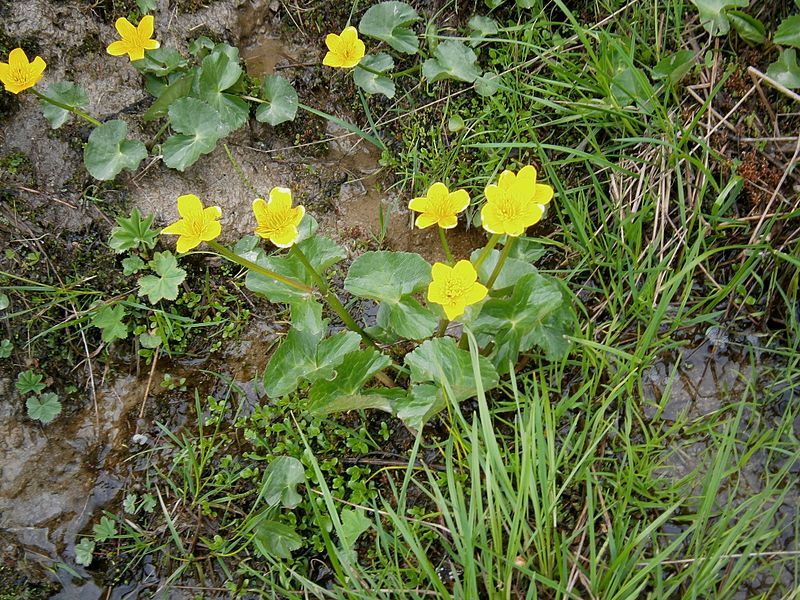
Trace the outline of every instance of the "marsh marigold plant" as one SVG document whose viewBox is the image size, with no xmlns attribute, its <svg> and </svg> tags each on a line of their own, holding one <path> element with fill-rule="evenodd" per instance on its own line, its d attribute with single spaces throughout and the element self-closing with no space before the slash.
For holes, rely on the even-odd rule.
<svg viewBox="0 0 800 600">
<path fill-rule="evenodd" d="M 437 182 L 430 187 L 425 197 L 413 198 L 408 205 L 411 210 L 420 213 L 416 219 L 415 224 L 418 228 L 423 229 L 435 224 L 444 229 L 450 229 L 456 226 L 458 218 L 458 214 L 466 209 L 470 201 L 469 194 L 464 190 L 449 191 L 443 183 Z"/>
<path fill-rule="evenodd" d="M 8 63 L 0 62 L 0 80 L 5 87 L 6 91 L 17 94 L 26 89 L 33 87 L 41 78 L 46 67 L 45 61 L 37 55 L 31 63 L 24 51 L 20 48 L 15 48 L 9 53 Z"/>
<path fill-rule="evenodd" d="M 434 263 L 432 270 L 432 280 L 428 287 L 427 297 L 430 302 L 442 305 L 448 320 L 452 320 L 462 315 L 465 311 L 467 306 L 478 303 L 486 297 L 489 289 L 477 281 L 477 272 L 471 263 L 466 260 L 460 260 L 452 267 L 442 263 Z"/>
<path fill-rule="evenodd" d="M 327 34 L 325 41 L 328 51 L 323 60 L 323 65 L 338 68 L 342 68 L 346 69 L 355 67 L 365 55 L 365 44 L 358 37 L 358 33 L 355 27 L 347 26 L 340 35 L 334 34 Z"/>
<path fill-rule="evenodd" d="M 545 207 L 553 197 L 553 188 L 549 185 L 537 183 L 537 172 L 533 166 L 525 166 L 516 174 L 508 170 L 503 171 L 499 176 L 497 184 L 490 184 L 485 189 L 486 203 L 481 211 L 482 226 L 489 232 L 495 234 L 505 234 L 516 237 L 522 235 L 528 227 L 542 219 Z"/>
<path fill-rule="evenodd" d="M 145 55 L 145 50 L 152 50 L 158 48 L 160 43 L 152 38 L 154 31 L 154 16 L 145 14 L 137 26 L 132 25 L 125 17 L 118 18 L 115 23 L 115 27 L 121 39 L 110 44 L 107 48 L 107 52 L 115 57 L 127 54 L 132 62 L 143 59 Z"/>
<path fill-rule="evenodd" d="M 298 227 L 305 213 L 304 206 L 292 207 L 292 196 L 289 188 L 275 187 L 269 193 L 269 201 L 259 198 L 253 202 L 252 207 L 257 223 L 255 233 L 262 238 L 267 239 L 275 245 L 282 248 L 291 247 L 297 240 L 299 236 Z"/>
<path fill-rule="evenodd" d="M 215 240 L 221 234 L 221 224 L 219 223 L 222 213 L 219 206 L 203 207 L 201 200 L 195 195 L 189 194 L 181 196 L 177 199 L 178 211 L 181 218 L 176 222 L 163 229 L 161 233 L 166 234 L 179 235 L 176 248 L 179 253 L 184 253 L 196 247 L 202 242 Z"/>
</svg>

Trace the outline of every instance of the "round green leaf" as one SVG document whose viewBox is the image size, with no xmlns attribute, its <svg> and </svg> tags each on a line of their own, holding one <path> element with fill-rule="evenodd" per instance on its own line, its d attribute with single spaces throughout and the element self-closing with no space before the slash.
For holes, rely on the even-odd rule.
<svg viewBox="0 0 800 600">
<path fill-rule="evenodd" d="M 401 297 L 420 291 L 431 281 L 431 266 L 419 255 L 414 253 L 380 251 L 376 252 L 367 252 L 355 260 L 351 266 L 344 284 L 345 289 L 354 295 L 375 300 L 395 303 L 400 301 Z"/>
<path fill-rule="evenodd" d="M 652 71 L 653 79 L 663 79 L 668 78 L 671 83 L 674 84 L 681 80 L 691 69 L 694 64 L 695 58 L 695 53 L 690 50 L 682 50 L 664 57 L 653 67 Z"/>
<path fill-rule="evenodd" d="M 172 126 L 179 134 L 170 136 L 162 146 L 164 162 L 168 167 L 183 171 L 198 160 L 201 155 L 212 152 L 225 129 L 218 112 L 206 103 L 194 98 L 181 98 L 173 103 L 169 108 L 169 115 Z"/>
<path fill-rule="evenodd" d="M 249 116 L 249 105 L 239 97 L 223 92 L 236 84 L 242 76 L 243 71 L 239 64 L 238 50 L 224 44 L 219 44 L 211 54 L 204 58 L 197 79 L 197 96 L 217 110 L 224 125 L 223 136 L 243 126 Z"/>
<path fill-rule="evenodd" d="M 392 57 L 384 52 L 376 55 L 368 55 L 364 57 L 354 71 L 353 75 L 354 79 L 354 83 L 368 93 L 373 94 L 381 94 L 389 98 L 394 98 L 396 91 L 395 85 L 390 77 L 383 76 L 371 71 L 376 71 L 380 73 L 386 72 L 394 67 L 394 61 Z M 371 70 L 369 71 L 359 65 L 367 67 Z"/>
<path fill-rule="evenodd" d="M 477 55 L 461 41 L 449 39 L 439 44 L 434 52 L 433 57 L 425 61 L 422 70 L 423 76 L 433 82 L 441 80 L 450 79 L 471 83 L 479 77 L 481 73 L 477 65 Z"/>
<path fill-rule="evenodd" d="M 741 38 L 747 42 L 753 44 L 762 44 L 767 41 L 765 25 L 757 19 L 743 12 L 734 10 L 729 10 L 727 15 L 731 24 Z"/>
<path fill-rule="evenodd" d="M 800 15 L 793 15 L 784 19 L 779 26 L 774 35 L 773 42 L 778 45 L 785 46 L 792 46 L 796 48 L 800 48 Z"/>
<path fill-rule="evenodd" d="M 691 0 L 698 9 L 701 23 L 706 30 L 713 35 L 718 36 L 724 35 L 728 33 L 730 29 L 730 23 L 727 14 L 727 9 L 734 7 L 747 7 L 751 0 Z"/>
<path fill-rule="evenodd" d="M 259 105 L 256 111 L 256 119 L 260 122 L 265 122 L 273 126 L 289 121 L 293 121 L 297 113 L 299 102 L 297 93 L 289 81 L 279 75 L 270 75 L 265 78 L 262 87 L 262 96 L 267 102 Z"/>
<path fill-rule="evenodd" d="M 298 485 L 305 482 L 304 467 L 298 459 L 287 456 L 280 456 L 271 461 L 265 471 L 262 491 L 264 501 L 270 506 L 276 506 L 280 504 L 285 508 L 295 508 L 303 499 L 296 489 Z"/>
<path fill-rule="evenodd" d="M 782 51 L 778 60 L 770 65 L 767 70 L 767 75 L 779 83 L 790 89 L 800 88 L 800 67 L 797 61 L 797 52 L 793 47 Z"/>
<path fill-rule="evenodd" d="M 147 150 L 144 144 L 137 140 L 126 140 L 127 130 L 127 124 L 120 120 L 111 120 L 95 128 L 90 135 L 84 151 L 84 163 L 90 175 L 99 180 L 111 180 L 124 169 L 135 170 L 147 155 Z"/>
<path fill-rule="evenodd" d="M 420 19 L 414 8 L 404 2 L 394 1 L 389 1 L 372 6 L 366 11 L 359 24 L 358 30 L 364 35 L 383 41 L 400 53 L 413 54 L 418 51 L 419 43 L 417 36 L 408 26 Z"/>
</svg>

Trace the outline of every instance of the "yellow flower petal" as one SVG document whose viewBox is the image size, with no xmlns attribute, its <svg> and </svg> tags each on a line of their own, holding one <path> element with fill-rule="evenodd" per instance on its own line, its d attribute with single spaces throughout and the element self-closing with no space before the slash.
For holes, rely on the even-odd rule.
<svg viewBox="0 0 800 600">
<path fill-rule="evenodd" d="M 161 234 L 180 235 L 190 235 L 191 232 L 186 221 L 182 219 L 178 221 L 169 225 L 161 230 Z"/>
<path fill-rule="evenodd" d="M 423 213 L 418 216 L 415 222 L 415 226 L 420 229 L 424 229 L 432 225 L 437 223 L 437 218 L 428 213 Z"/>
<path fill-rule="evenodd" d="M 424 197 L 418 197 L 413 199 L 409 202 L 408 207 L 409 209 L 418 212 L 427 212 L 430 204 L 428 199 Z"/>
<path fill-rule="evenodd" d="M 449 200 L 454 211 L 454 212 L 459 213 L 466 209 L 469 205 L 470 201 L 470 197 L 467 191 L 463 190 L 457 190 L 449 194 Z"/>
<path fill-rule="evenodd" d="M 292 226 L 287 226 L 277 231 L 270 237 L 270 241 L 276 246 L 283 248 L 289 248 L 295 243 L 299 236 L 299 233 L 296 227 Z"/>
<path fill-rule="evenodd" d="M 151 38 L 154 32 L 154 17 L 151 15 L 146 15 L 142 17 L 137 28 L 137 32 L 140 37 L 145 38 Z"/>
<path fill-rule="evenodd" d="M 198 246 L 202 242 L 198 237 L 189 235 L 185 235 L 178 238 L 176 245 L 176 249 L 178 253 L 184 253 Z"/>
<path fill-rule="evenodd" d="M 128 53 L 128 43 L 122 40 L 117 41 L 113 42 L 106 48 L 107 53 L 113 56 L 120 56 Z"/>
<path fill-rule="evenodd" d="M 290 209 L 292 202 L 292 197 L 290 189 L 279 187 L 275 187 L 270 191 L 269 198 L 269 203 L 273 211 L 284 211 Z"/>
<path fill-rule="evenodd" d="M 459 260 L 455 265 L 452 270 L 453 277 L 457 278 L 464 283 L 471 283 L 477 281 L 477 272 L 471 263 L 466 260 Z"/>
<path fill-rule="evenodd" d="M 365 55 L 365 45 L 358 37 L 358 33 L 355 27 L 349 26 L 339 35 L 331 33 L 326 36 L 325 43 L 329 51 L 323 59 L 323 65 L 338 68 L 351 68 L 356 66 Z"/>
<path fill-rule="evenodd" d="M 432 277 L 434 281 L 443 280 L 450 275 L 452 268 L 443 263 L 436 262 L 432 267 Z"/>
<path fill-rule="evenodd" d="M 14 48 L 9 54 L 9 63 L 0 63 L 0 78 L 7 91 L 16 94 L 34 86 L 41 78 L 46 65 L 45 61 L 40 57 L 35 57 L 33 62 L 29 62 L 26 53 L 20 48 Z"/>
<path fill-rule="evenodd" d="M 427 197 L 432 204 L 436 204 L 445 201 L 449 193 L 448 189 L 442 182 L 437 182 L 432 184 L 427 193 Z"/>
<path fill-rule="evenodd" d="M 471 305 L 481 301 L 488 295 L 488 288 L 480 283 L 476 282 L 465 292 L 464 299 L 466 305 Z"/>
<path fill-rule="evenodd" d="M 534 190 L 534 194 L 533 198 L 536 203 L 542 205 L 548 204 L 553 197 L 554 193 L 554 189 L 550 186 L 545 184 L 536 184 Z"/>
<path fill-rule="evenodd" d="M 137 28 L 130 23 L 127 18 L 123 17 L 119 17 L 115 22 L 115 28 L 121 38 L 126 39 L 135 37 L 138 33 Z"/>
<path fill-rule="evenodd" d="M 177 200 L 178 210 L 181 217 L 188 220 L 198 220 L 203 218 L 203 208 L 202 203 L 196 195 L 190 194 L 180 196 Z"/>
<path fill-rule="evenodd" d="M 439 218 L 438 223 L 437 221 L 439 227 L 445 229 L 452 229 L 457 226 L 458 220 L 455 215 L 446 215 Z"/>
</svg>

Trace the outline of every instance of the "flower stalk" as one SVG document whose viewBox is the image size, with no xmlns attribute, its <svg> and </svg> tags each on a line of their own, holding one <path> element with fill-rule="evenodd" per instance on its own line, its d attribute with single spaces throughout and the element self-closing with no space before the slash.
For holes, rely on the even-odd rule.
<svg viewBox="0 0 800 600">
<path fill-rule="evenodd" d="M 32 93 L 42 100 L 69 112 L 70 112 L 96 126 L 101 126 L 102 124 L 100 121 L 92 117 L 86 113 L 76 108 L 58 101 L 45 95 L 34 88 L 30 88 Z"/>
<path fill-rule="evenodd" d="M 313 293 L 313 288 L 299 281 L 284 276 L 259 265 L 256 263 L 237 255 L 214 240 L 206 242 L 214 251 L 228 260 L 252 271 L 273 279 L 300 291 L 309 294 Z"/>
<path fill-rule="evenodd" d="M 474 265 L 476 272 L 480 267 L 485 261 L 489 255 L 501 238 L 501 234 L 493 234 L 487 242 L 487 243 Z"/>
<path fill-rule="evenodd" d="M 516 239 L 516 237 L 509 236 L 508 240 L 504 246 L 497 263 L 491 274 L 489 279 L 486 284 L 486 287 L 490 290 L 498 277 Z"/>
<path fill-rule="evenodd" d="M 448 265 L 454 265 L 454 258 L 451 252 L 448 242 L 447 242 L 445 230 L 440 227 L 438 227 L 439 235 L 446 258 Z"/>
</svg>

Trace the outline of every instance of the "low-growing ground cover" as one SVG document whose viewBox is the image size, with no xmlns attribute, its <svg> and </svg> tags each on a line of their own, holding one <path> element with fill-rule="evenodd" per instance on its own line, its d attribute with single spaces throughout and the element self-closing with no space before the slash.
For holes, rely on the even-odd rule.
<svg viewBox="0 0 800 600">
<path fill-rule="evenodd" d="M 4 8 L 3 61 L 16 46 L 45 59 L 55 75 L 36 87 L 64 105 L 43 118 L 30 89 L 3 93 L 0 380 L 4 395 L 3 537 L 9 541 L 0 575 L 7 597 L 47 597 L 57 587 L 81 597 L 791 598 L 798 590 L 798 218 L 797 21 L 790 7 L 716 3 L 506 2 L 468 4 L 391 3 L 346 6 L 215 3 L 192 7 L 168 27 L 168 7 L 145 2 L 79 9 L 86 40 L 54 39 L 69 49 L 61 60 L 32 23 L 49 5 Z M 144 64 L 105 55 L 107 45 L 126 37 L 148 12 L 156 18 Z M 491 204 L 505 195 L 506 170 L 528 183 L 506 194 L 535 213 L 521 225 Z M 112 91 L 102 81 L 105 62 L 128 72 Z M 187 199 L 179 216 L 175 199 L 191 194 L 211 212 L 196 218 Z M 470 258 L 476 273 L 453 276 L 444 267 Z M 521 174 L 531 164 L 553 197 Z M 88 89 L 85 102 L 74 87 L 52 88 L 66 78 Z M 445 198 L 436 182 L 466 193 Z M 103 125 L 80 123 L 75 107 Z M 295 283 L 274 283 L 271 272 Z"/>
</svg>

